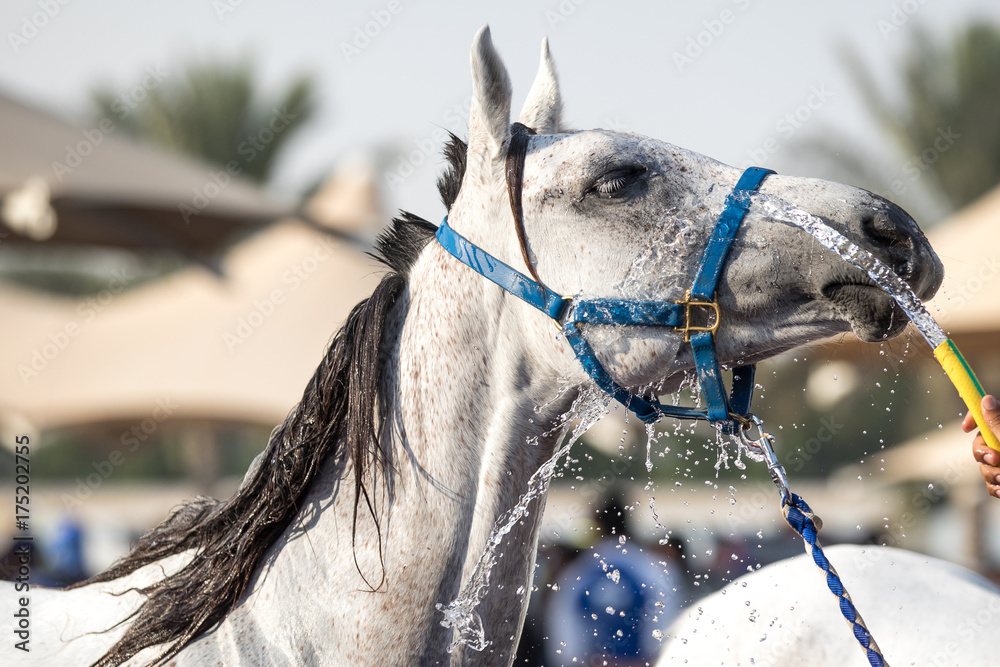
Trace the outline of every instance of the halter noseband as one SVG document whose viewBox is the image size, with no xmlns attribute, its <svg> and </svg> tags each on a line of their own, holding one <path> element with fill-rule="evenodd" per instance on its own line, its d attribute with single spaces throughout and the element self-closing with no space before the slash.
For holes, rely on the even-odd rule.
<svg viewBox="0 0 1000 667">
<path fill-rule="evenodd" d="M 500 261 L 451 229 L 446 216 L 435 234 L 440 245 L 460 261 L 505 290 L 551 317 L 561 329 L 585 371 L 598 386 L 646 423 L 654 423 L 664 416 L 682 419 L 706 420 L 730 433 L 747 425 L 754 385 L 755 365 L 734 367 L 731 393 L 727 400 L 715 349 L 714 334 L 721 322 L 719 307 L 714 300 L 714 293 L 733 240 L 747 213 L 751 193 L 757 190 L 764 179 L 775 171 L 751 166 L 744 171 L 733 190 L 727 197 L 725 208 L 719 217 L 692 285 L 684 300 L 677 302 L 601 299 L 561 296 Z M 579 324 L 666 326 L 682 329 L 685 341 L 691 344 L 698 379 L 706 407 L 698 408 L 665 405 L 631 393 L 611 378 L 578 328 Z M 696 308 L 709 310 L 707 325 L 692 324 L 691 315 Z"/>
</svg>

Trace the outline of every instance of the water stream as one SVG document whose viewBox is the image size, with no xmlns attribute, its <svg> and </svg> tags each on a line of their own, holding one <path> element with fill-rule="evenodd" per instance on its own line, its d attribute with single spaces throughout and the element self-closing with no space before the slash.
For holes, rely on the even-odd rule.
<svg viewBox="0 0 1000 667">
<path fill-rule="evenodd" d="M 947 336 L 910 288 L 894 271 L 869 252 L 862 249 L 818 218 L 778 198 L 762 194 L 755 194 L 750 212 L 764 215 L 773 219 L 793 224 L 808 232 L 823 245 L 857 268 L 866 272 L 873 281 L 895 300 L 914 325 L 933 348 L 947 340 Z"/>
<path fill-rule="evenodd" d="M 593 392 L 584 392 L 576 399 L 559 428 L 563 430 L 562 439 L 574 420 L 577 420 L 568 439 L 530 478 L 527 487 L 515 506 L 499 517 L 495 523 L 472 576 L 455 600 L 446 605 L 439 603 L 435 606 L 444 616 L 441 625 L 455 629 L 454 638 L 447 651 L 451 652 L 463 643 L 480 652 L 488 646 L 481 618 L 476 609 L 488 589 L 493 568 L 497 559 L 497 550 L 504 538 L 528 512 L 528 506 L 536 498 L 545 494 L 556 471 L 557 464 L 587 430 L 607 413 L 610 398 L 595 389 Z"/>
</svg>

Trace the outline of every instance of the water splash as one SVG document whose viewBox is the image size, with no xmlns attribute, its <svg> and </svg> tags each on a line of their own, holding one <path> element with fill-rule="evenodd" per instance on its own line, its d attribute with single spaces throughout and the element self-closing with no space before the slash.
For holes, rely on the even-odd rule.
<svg viewBox="0 0 1000 667">
<path fill-rule="evenodd" d="M 645 427 L 647 439 L 646 444 L 646 456 L 645 465 L 647 472 L 651 472 L 653 468 L 653 464 L 651 458 L 651 452 L 653 443 L 657 440 L 657 437 L 655 429 L 656 425 L 653 423 L 646 423 Z"/>
<path fill-rule="evenodd" d="M 894 271 L 867 251 L 862 249 L 818 218 L 773 196 L 758 194 L 753 197 L 753 210 L 777 220 L 792 223 L 808 232 L 823 245 L 860 270 L 865 271 L 874 282 L 893 298 L 932 347 L 936 348 L 947 340 L 947 336 L 910 288 Z"/>
<path fill-rule="evenodd" d="M 750 447 L 745 439 L 734 434 L 724 435 L 719 426 L 716 433 L 717 453 L 717 459 L 714 467 L 718 479 L 719 472 L 724 468 L 728 470 L 730 462 L 740 470 L 746 470 L 747 466 L 743 457 L 755 463 L 760 463 L 765 460 L 763 453 Z M 735 446 L 735 453 L 731 455 L 728 448 L 729 443 Z"/>
<path fill-rule="evenodd" d="M 602 392 L 594 391 L 584 392 L 575 400 L 560 426 L 564 436 L 575 418 L 576 422 L 568 439 L 530 478 L 526 490 L 515 505 L 497 519 L 471 577 L 456 599 L 446 606 L 437 602 L 436 607 L 444 616 L 440 623 L 445 627 L 454 629 L 454 638 L 448 649 L 449 654 L 463 644 L 477 651 L 483 651 L 490 643 L 485 637 L 482 619 L 476 609 L 488 590 L 492 571 L 497 559 L 497 550 L 504 538 L 528 512 L 528 506 L 536 498 L 545 494 L 555 473 L 558 461 L 566 454 L 585 432 L 607 413 L 610 398 Z"/>
</svg>

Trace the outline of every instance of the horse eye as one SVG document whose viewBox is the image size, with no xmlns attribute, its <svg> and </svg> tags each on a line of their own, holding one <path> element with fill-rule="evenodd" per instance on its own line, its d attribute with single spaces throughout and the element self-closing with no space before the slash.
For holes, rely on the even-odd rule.
<svg viewBox="0 0 1000 667">
<path fill-rule="evenodd" d="M 612 197 L 626 189 L 626 187 L 640 175 L 646 171 L 644 167 L 635 166 L 633 167 L 619 168 L 601 175 L 595 182 L 591 188 L 592 191 L 603 197 Z"/>
</svg>

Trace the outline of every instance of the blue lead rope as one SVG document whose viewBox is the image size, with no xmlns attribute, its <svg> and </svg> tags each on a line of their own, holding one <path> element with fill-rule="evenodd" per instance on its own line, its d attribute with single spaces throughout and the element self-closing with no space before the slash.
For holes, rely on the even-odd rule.
<svg viewBox="0 0 1000 667">
<path fill-rule="evenodd" d="M 845 588 L 836 570 L 826 557 L 819 543 L 818 532 L 822 523 L 803 499 L 792 492 L 782 492 L 782 511 L 787 522 L 802 538 L 816 565 L 825 572 L 827 587 L 838 598 L 840 611 L 851 626 L 854 636 L 865 651 L 871 667 L 888 667 L 880 650 Z"/>
<path fill-rule="evenodd" d="M 752 440 L 741 430 L 738 435 L 746 446 L 762 454 L 770 476 L 780 493 L 783 514 L 787 522 L 802 538 L 814 562 L 825 574 L 828 588 L 837 597 L 841 613 L 851 626 L 854 636 L 865 651 L 871 667 L 888 667 L 880 650 L 852 601 L 835 569 L 826 557 L 819 543 L 818 533 L 823 523 L 803 499 L 790 490 L 786 473 L 775 453 L 773 436 L 763 431 L 761 419 L 751 414 L 751 422 L 761 431 L 758 440 Z"/>
</svg>

